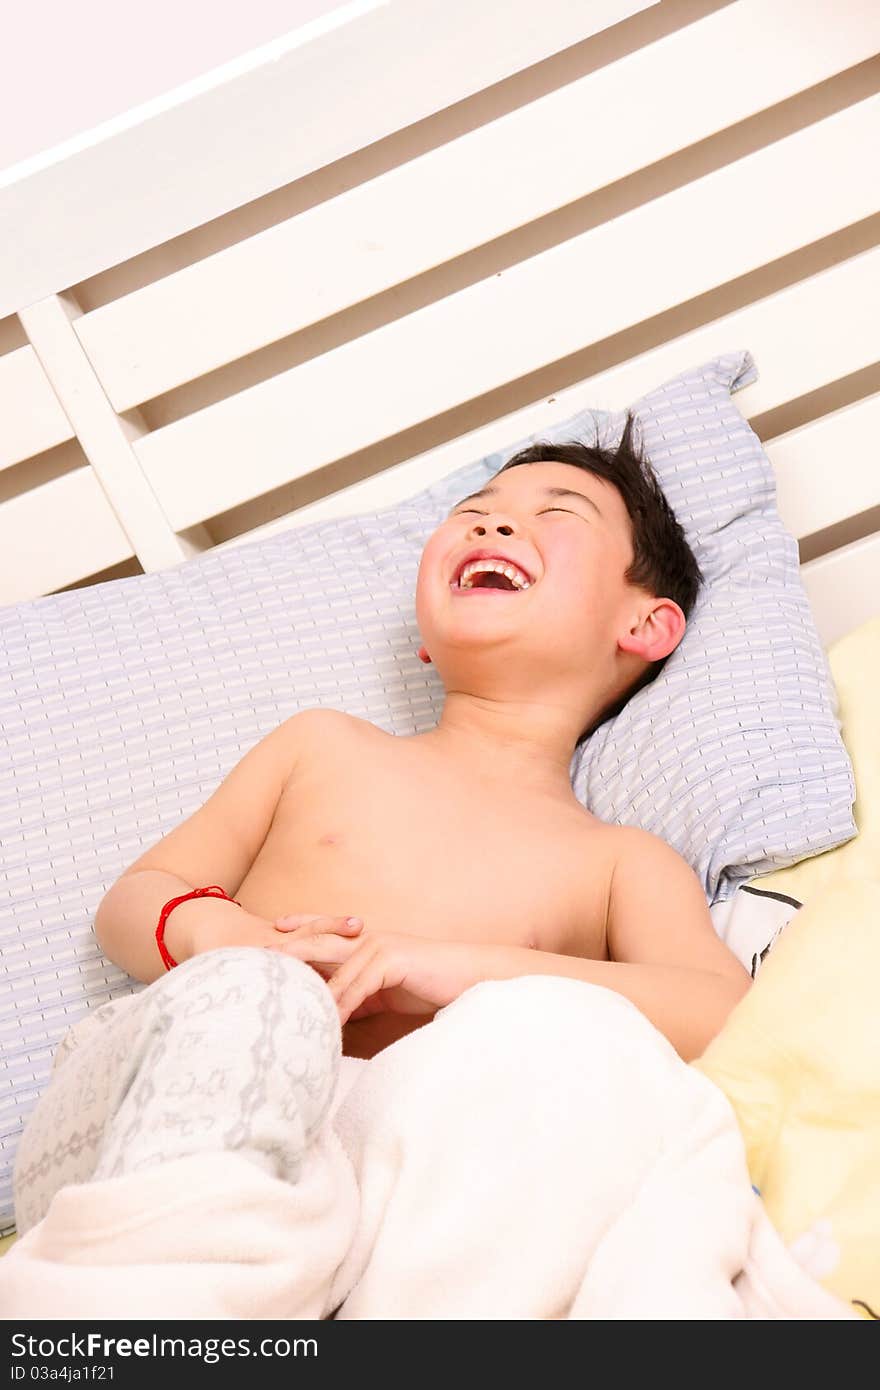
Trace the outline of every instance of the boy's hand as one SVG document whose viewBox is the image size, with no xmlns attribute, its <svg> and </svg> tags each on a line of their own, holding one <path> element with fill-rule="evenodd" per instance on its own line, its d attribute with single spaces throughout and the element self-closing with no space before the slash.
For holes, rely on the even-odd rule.
<svg viewBox="0 0 880 1390">
<path fill-rule="evenodd" d="M 236 905 L 212 900 L 207 910 L 201 898 L 179 906 L 169 918 L 166 930 L 166 944 L 175 960 L 182 961 L 189 956 L 224 947 L 248 945 L 288 953 L 292 942 L 321 933 L 336 933 L 345 937 L 354 937 L 362 930 L 362 920 L 315 914 L 296 914 L 273 922 L 246 911 Z M 185 915 L 191 906 L 191 916 Z"/>
<path fill-rule="evenodd" d="M 481 979 L 492 977 L 485 958 L 494 948 L 461 943 L 425 940 L 403 934 L 363 932 L 351 939 L 334 932 L 321 932 L 293 941 L 287 952 L 307 962 L 325 978 L 336 1002 L 342 1024 L 381 1012 L 415 1015 L 435 1013 Z"/>
<path fill-rule="evenodd" d="M 300 913 L 287 915 L 274 919 L 273 927 L 295 939 L 301 939 L 325 933 L 333 933 L 349 936 L 355 936 L 361 932 L 364 924 L 362 918 L 353 916 L 345 918 L 318 914 Z"/>
</svg>

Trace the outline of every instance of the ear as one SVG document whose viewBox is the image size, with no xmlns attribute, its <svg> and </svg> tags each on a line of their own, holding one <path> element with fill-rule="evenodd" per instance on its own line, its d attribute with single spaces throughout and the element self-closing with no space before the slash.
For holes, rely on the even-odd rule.
<svg viewBox="0 0 880 1390">
<path fill-rule="evenodd" d="M 652 663 L 663 659 L 675 649 L 683 637 L 686 626 L 686 619 L 679 605 L 667 598 L 652 600 L 652 606 L 617 640 L 620 650 L 637 655 L 647 662 Z"/>
</svg>

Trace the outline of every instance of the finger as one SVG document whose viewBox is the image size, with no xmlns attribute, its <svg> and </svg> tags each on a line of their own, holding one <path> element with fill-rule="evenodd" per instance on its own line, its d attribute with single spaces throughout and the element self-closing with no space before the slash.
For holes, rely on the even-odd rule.
<svg viewBox="0 0 880 1390">
<path fill-rule="evenodd" d="M 289 914 L 276 919 L 273 924 L 280 931 L 294 933 L 299 937 L 310 936 L 330 931 L 343 935 L 351 936 L 359 934 L 363 927 L 363 919 L 356 917 L 347 918 L 323 915 L 301 914 Z"/>
<path fill-rule="evenodd" d="M 281 937 L 277 944 L 269 948 L 287 956 L 294 956 L 308 966 L 328 984 L 339 965 L 329 962 L 318 962 L 308 959 L 301 950 L 296 952 L 290 949 L 289 938 Z"/>
<path fill-rule="evenodd" d="M 385 1011 L 382 1004 L 380 995 L 371 995 L 366 998 L 364 1002 L 351 1012 L 348 1021 L 359 1021 L 360 1019 L 374 1016 Z"/>
<path fill-rule="evenodd" d="M 359 949 L 351 953 L 346 961 L 339 962 L 333 976 L 333 980 L 329 981 L 334 997 L 338 1000 L 339 996 L 377 954 L 379 948 L 376 942 L 366 939 L 359 944 Z"/>
<path fill-rule="evenodd" d="M 329 985 L 336 1001 L 341 1024 L 344 1025 L 355 1011 L 371 996 L 379 993 L 385 985 L 383 961 L 378 951 L 366 959 L 358 973 L 341 985 L 337 983 L 339 971 Z"/>
<path fill-rule="evenodd" d="M 328 984 L 335 972 L 339 967 L 334 965 L 323 963 L 310 963 L 310 967 Z"/>
<path fill-rule="evenodd" d="M 286 953 L 312 964 L 324 963 L 338 965 L 349 960 L 350 956 L 359 949 L 363 949 L 364 943 L 358 938 L 347 938 L 335 933 L 325 933 L 308 937 L 289 937 L 283 946 Z"/>
<path fill-rule="evenodd" d="M 301 960 L 327 983 L 338 968 L 337 965 L 321 962 L 310 961 L 297 954 L 296 958 Z M 294 955 L 285 942 L 281 941 L 277 944 L 268 948 L 286 956 Z"/>
<path fill-rule="evenodd" d="M 283 914 L 274 920 L 274 925 L 279 927 L 293 930 L 305 927 L 322 930 L 332 929 L 337 930 L 348 928 L 353 929 L 362 927 L 363 921 L 362 917 L 352 916 L 345 917 L 327 914 L 294 913 Z"/>
<path fill-rule="evenodd" d="M 362 951 L 353 954 L 349 960 L 338 968 L 328 985 L 336 1001 L 343 1024 L 371 996 L 378 996 L 382 991 L 389 990 L 403 983 L 405 972 L 401 962 L 386 947 L 376 941 L 366 939 Z M 370 1013 L 384 1011 L 381 1004 L 376 1008 L 369 1009 Z"/>
</svg>

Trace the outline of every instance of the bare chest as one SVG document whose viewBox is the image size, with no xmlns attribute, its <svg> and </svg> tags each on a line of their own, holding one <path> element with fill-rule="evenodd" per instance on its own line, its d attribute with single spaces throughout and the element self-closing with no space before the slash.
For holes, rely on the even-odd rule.
<svg viewBox="0 0 880 1390">
<path fill-rule="evenodd" d="M 444 771 L 416 757 L 406 743 L 372 730 L 310 752 L 282 797 L 270 833 L 243 887 L 250 909 L 270 917 L 289 911 L 362 916 L 368 929 L 403 933 L 437 939 L 531 946 L 542 950 L 605 957 L 604 927 L 609 871 L 605 873 L 601 837 L 597 832 L 595 872 L 586 872 L 584 858 L 589 836 L 588 820 L 579 809 Z"/>
</svg>

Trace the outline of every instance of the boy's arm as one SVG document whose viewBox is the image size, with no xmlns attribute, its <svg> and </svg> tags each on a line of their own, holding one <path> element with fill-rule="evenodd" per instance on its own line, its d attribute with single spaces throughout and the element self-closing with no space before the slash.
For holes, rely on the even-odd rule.
<svg viewBox="0 0 880 1390">
<path fill-rule="evenodd" d="M 622 827 L 620 849 L 610 884 L 607 941 L 610 960 L 638 978 L 632 989 L 624 991 L 667 1036 L 687 1062 L 700 1056 L 752 983 L 748 972 L 717 935 L 702 886 L 692 868 L 664 841 L 646 831 Z"/>
<path fill-rule="evenodd" d="M 618 850 L 609 890 L 606 932 L 609 958 L 606 962 L 533 950 L 531 969 L 524 968 L 517 973 L 552 973 L 577 978 L 613 989 L 631 1000 L 666 1036 L 686 1062 L 700 1056 L 751 984 L 750 976 L 714 930 L 705 895 L 693 870 L 672 848 L 656 836 L 633 827 L 618 828 Z"/>
<path fill-rule="evenodd" d="M 95 920 L 96 937 L 105 953 L 132 976 L 147 983 L 166 973 L 154 937 L 163 903 L 194 888 L 219 884 L 233 899 L 266 839 L 285 783 L 295 769 L 299 751 L 318 710 L 306 710 L 291 717 L 251 747 L 203 805 L 132 864 L 113 885 L 99 904 Z M 211 933 L 211 945 L 259 943 L 262 934 L 269 940 L 271 925 L 231 902 L 209 897 L 184 902 L 167 918 L 166 939 L 167 948 L 179 963 L 207 945 L 194 941 L 194 933 Z"/>
</svg>

